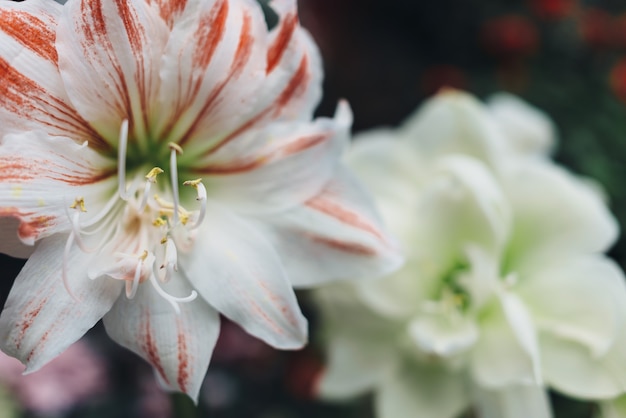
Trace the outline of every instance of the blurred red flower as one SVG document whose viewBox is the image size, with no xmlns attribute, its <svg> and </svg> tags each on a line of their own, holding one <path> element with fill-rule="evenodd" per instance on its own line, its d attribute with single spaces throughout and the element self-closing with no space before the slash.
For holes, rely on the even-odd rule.
<svg viewBox="0 0 626 418">
<path fill-rule="evenodd" d="M 421 92 L 427 96 L 433 95 L 443 88 L 448 87 L 458 89 L 466 89 L 468 84 L 466 76 L 462 70 L 457 67 L 449 65 L 437 65 L 428 68 L 423 72 L 420 81 Z"/>
<path fill-rule="evenodd" d="M 309 400 L 316 398 L 318 384 L 323 370 L 323 364 L 316 354 L 310 350 L 305 350 L 292 354 L 287 366 L 284 379 L 287 389 L 296 399 Z"/>
<path fill-rule="evenodd" d="M 529 0 L 530 7 L 534 14 L 543 19 L 554 20 L 562 19 L 572 14 L 575 8 L 576 4 L 574 0 Z"/>
<path fill-rule="evenodd" d="M 581 37 L 586 44 L 595 49 L 602 49 L 609 48 L 614 45 L 615 40 L 614 35 L 615 29 L 615 23 L 613 18 L 609 13 L 604 10 L 595 8 L 591 8 L 584 11 L 581 18 L 579 28 Z"/>
<path fill-rule="evenodd" d="M 539 36 L 537 28 L 531 20 L 524 16 L 520 15 L 505 15 L 486 21 L 483 25 L 480 36 L 482 45 L 488 53 L 501 59 L 508 60 L 523 58 L 533 54 L 537 50 L 539 43 Z"/>
<path fill-rule="evenodd" d="M 609 78 L 609 82 L 611 90 L 616 97 L 622 101 L 626 103 L 626 58 L 622 58 L 613 66 L 610 72 Z"/>
</svg>

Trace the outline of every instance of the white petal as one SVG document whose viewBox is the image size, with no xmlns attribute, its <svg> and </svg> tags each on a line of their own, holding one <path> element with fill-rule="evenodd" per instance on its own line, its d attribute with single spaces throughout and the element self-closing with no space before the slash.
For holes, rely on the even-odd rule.
<svg viewBox="0 0 626 418">
<path fill-rule="evenodd" d="M 601 413 L 599 414 L 598 418 L 626 418 L 626 395 L 622 395 L 614 399 L 601 403 L 600 406 Z"/>
<path fill-rule="evenodd" d="M 359 292 L 359 296 L 369 308 L 386 317 L 406 320 L 421 312 L 420 308 L 424 302 L 432 299 L 435 295 L 439 280 L 431 272 L 428 264 L 422 263 L 418 260 L 409 259 L 401 269 L 385 277 L 365 280 L 353 284 Z"/>
<path fill-rule="evenodd" d="M 263 85 L 263 96 L 266 107 L 260 114 L 290 120 L 295 119 L 306 120 L 310 118 L 322 95 L 322 88 L 321 84 L 323 73 L 321 56 L 317 46 L 308 32 L 299 25 L 296 0 L 272 0 L 270 5 L 279 15 L 279 23 L 270 33 L 267 57 L 267 78 Z"/>
<path fill-rule="evenodd" d="M 451 357 L 467 350 L 472 347 L 478 338 L 478 329 L 474 320 L 463 316 L 460 313 L 458 317 L 450 318 L 449 314 L 437 313 L 423 313 L 411 321 L 408 328 L 409 334 L 417 346 L 426 353 L 441 357 Z"/>
<path fill-rule="evenodd" d="M 539 109 L 535 108 L 513 95 L 506 93 L 498 93 L 488 98 L 488 108 L 504 134 L 508 137 L 509 142 L 507 145 L 513 153 L 523 156 L 532 156 L 539 157 L 548 155 L 554 147 L 556 140 L 556 128 L 552 121 Z"/>
<path fill-rule="evenodd" d="M 469 242 L 480 245 L 484 248 L 497 254 L 508 237 L 509 233 L 511 218 L 510 208 L 501 189 L 493 175 L 486 166 L 473 159 L 462 156 L 451 156 L 439 160 L 436 167 L 442 177 L 449 176 L 446 180 L 450 182 L 447 197 L 458 212 L 466 212 L 464 220 L 456 224 L 460 237 L 456 240 L 464 245 Z"/>
<path fill-rule="evenodd" d="M 399 358 L 397 343 L 404 330 L 402 325 L 377 315 L 361 302 L 354 288 L 345 282 L 321 287 L 314 294 L 324 325 L 324 334 L 327 339 L 327 367 L 319 383 L 319 395 L 327 399 L 341 399 L 360 394 L 377 386 L 393 368 Z"/>
<path fill-rule="evenodd" d="M 513 208 L 515 222 L 514 233 L 511 238 L 508 261 L 504 270 L 529 273 L 554 259 L 573 254 L 605 251 L 616 239 L 618 231 L 617 223 L 598 194 L 585 183 L 557 166 L 539 161 L 534 161 L 512 167 L 510 174 L 504 181 L 504 187 Z"/>
<path fill-rule="evenodd" d="M 626 291 L 624 275 L 612 261 L 600 256 L 592 256 L 573 259 L 558 259 L 540 271 L 524 278 L 519 285 L 519 293 L 531 310 L 538 327 L 544 332 L 585 345 L 596 356 L 604 355 L 613 344 L 626 319 Z"/>
<path fill-rule="evenodd" d="M 393 275 L 390 283 L 382 281 L 362 286 L 363 294 L 380 313 L 397 314 L 414 310 L 418 300 L 433 299 L 441 286 L 441 279 L 461 262 L 465 261 L 474 269 L 479 269 L 483 273 L 496 266 L 509 232 L 510 220 L 509 208 L 496 181 L 484 165 L 474 159 L 458 156 L 439 159 L 437 176 L 420 189 L 413 192 L 419 199 L 412 210 L 413 219 L 409 228 L 410 233 L 404 233 L 407 262 L 400 272 Z M 476 293 L 478 304 L 491 295 L 489 287 L 496 277 L 490 276 L 475 277 L 471 272 L 463 276 L 472 292 Z M 485 254 L 478 257 L 477 251 Z M 487 283 L 477 283 L 483 279 Z M 379 196 L 379 201 L 386 197 Z M 393 201 L 394 205 L 402 202 Z"/>
<path fill-rule="evenodd" d="M 208 367 L 215 344 L 219 334 L 220 322 L 218 313 L 203 300 L 199 298 L 191 302 L 179 304 L 181 313 L 177 315 L 172 306 L 158 294 L 150 282 L 140 284 L 134 299 L 130 300 L 124 296 L 120 297 L 109 313 L 103 319 L 107 332 L 115 341 L 139 355 L 149 362 L 158 374 L 170 388 L 186 393 L 197 402 L 199 391 Z M 169 282 L 162 284 L 164 290 L 174 296 L 183 297 L 190 295 L 191 288 L 184 278 L 174 275 Z"/>
<path fill-rule="evenodd" d="M 403 141 L 398 141 L 398 135 L 392 129 L 378 129 L 368 131 L 355 136 L 354 141 L 346 156 L 346 163 L 371 194 L 386 224 L 389 228 L 401 242 L 411 242 L 415 235 L 416 219 L 416 208 L 422 183 L 430 178 L 424 163 L 417 152 Z"/>
<path fill-rule="evenodd" d="M 508 236 L 510 225 L 510 209 L 494 177 L 483 164 L 474 159 L 458 156 L 439 159 L 438 171 L 420 193 L 420 198 L 415 213 L 415 221 L 417 225 L 413 239 L 404 245 L 414 254 L 431 262 L 443 275 L 451 268 L 451 264 L 467 256 L 468 244 L 479 246 L 491 256 L 496 256 L 501 253 L 503 244 Z"/>
<path fill-rule="evenodd" d="M 367 196 L 361 188 L 345 170 L 339 168 L 333 179 L 329 182 L 320 194 L 307 201 L 300 207 L 271 216 L 260 218 L 268 236 L 284 262 L 290 279 L 295 286 L 312 286 L 330 280 L 345 278 L 376 277 L 395 270 L 402 262 L 396 245 L 383 228 Z"/>
<path fill-rule="evenodd" d="M 517 317 L 505 311 L 514 309 L 505 308 L 506 303 L 502 302 L 488 308 L 481 320 L 480 327 L 481 332 L 480 337 L 474 348 L 471 359 L 471 371 L 474 379 L 483 386 L 490 388 L 499 387 L 510 384 L 527 383 L 537 383 L 537 359 L 532 357 L 534 349 L 529 349 L 530 341 L 520 338 L 520 332 L 512 328 L 520 323 L 524 324 L 526 315 L 522 314 Z M 525 324 L 523 328 L 527 328 L 531 324 Z M 531 333 L 531 331 L 524 329 L 525 333 Z"/>
<path fill-rule="evenodd" d="M 0 317 L 0 346 L 4 352 L 15 357 L 27 365 L 27 372 L 36 371 L 62 352 L 70 345 L 76 341 L 100 319 L 111 307 L 121 292 L 122 284 L 116 281 L 104 279 L 91 280 L 87 278 L 87 267 L 93 258 L 78 251 L 71 251 L 67 261 L 69 290 L 80 300 L 75 300 L 64 286 L 61 275 L 64 246 L 67 239 L 66 235 L 58 234 L 41 241 L 16 280 Z"/>
<path fill-rule="evenodd" d="M 240 325 L 248 332 L 277 348 L 290 349 L 301 348 L 307 341 L 307 322 L 300 311 L 294 292 L 281 265 L 281 261 L 275 251 L 265 239 L 251 224 L 219 207 L 211 205 L 207 212 L 207 218 L 199 232 L 192 253 L 182 256 L 180 265 L 186 275 L 202 297 L 221 313 Z"/>
<path fill-rule="evenodd" d="M 377 416 L 387 418 L 455 418 L 467 408 L 469 404 L 466 383 L 461 374 L 446 371 L 443 367 L 437 367 L 419 366 L 411 364 L 405 364 L 386 380 L 379 388 L 375 397 L 375 408 Z"/>
<path fill-rule="evenodd" d="M 326 345 L 327 355 L 327 365 L 320 379 L 318 389 L 318 395 L 324 399 L 334 400 L 345 399 L 362 394 L 376 387 L 392 369 L 398 353 L 394 352 L 392 346 L 388 344 L 378 344 L 363 340 L 347 337 L 337 334 L 332 337 Z"/>
<path fill-rule="evenodd" d="M 521 347 L 530 357 L 533 367 L 535 382 L 541 382 L 540 360 L 538 339 L 536 326 L 528 308 L 520 298 L 514 293 L 503 291 L 499 295 L 504 314 Z"/>
<path fill-rule="evenodd" d="M 568 396 L 585 399 L 606 399 L 620 395 L 626 390 L 625 382 L 624 355 L 626 344 L 622 343 L 616 347 L 615 353 L 609 352 L 610 357 L 606 356 L 595 360 L 587 347 L 573 341 L 542 333 L 540 344 L 544 376 L 547 384 Z"/>
<path fill-rule="evenodd" d="M 529 385 L 511 385 L 494 390 L 484 390 L 477 387 L 475 391 L 477 409 L 481 418 L 550 418 L 553 416 L 546 390 L 543 386 Z"/>
<path fill-rule="evenodd" d="M 498 168 L 501 164 L 500 157 L 505 149 L 504 138 L 498 126 L 486 107 L 469 94 L 453 90 L 446 90 L 428 101 L 421 107 L 407 121 L 400 132 L 408 142 L 414 145 L 425 160 L 433 160 L 449 154 L 460 154 L 476 158 L 491 168 Z"/>
<path fill-rule="evenodd" d="M 96 215 L 110 194 L 112 175 L 110 164 L 91 149 L 79 145 L 69 139 L 48 137 L 40 132 L 29 132 L 21 134 L 13 134 L 5 136 L 0 143 L 0 165 L 3 169 L 0 175 L 0 217 L 11 217 L 21 221 L 17 229 L 17 233 L 22 242 L 31 246 L 36 240 L 60 231 L 69 231 L 68 207 L 79 197 L 84 197 L 88 212 L 84 215 L 85 220 Z"/>
<path fill-rule="evenodd" d="M 275 123 L 260 131 L 255 131 L 232 142 L 213 154 L 198 173 L 210 175 L 205 182 L 216 198 L 226 203 L 235 205 L 236 210 L 244 212 L 278 212 L 301 204 L 319 193 L 332 176 L 339 162 L 339 157 L 349 141 L 349 131 L 352 118 L 347 103 L 343 103 L 335 119 L 320 118 L 311 123 L 294 122 Z"/>
<path fill-rule="evenodd" d="M 59 68 L 67 94 L 77 111 L 111 144 L 117 144 L 121 122 L 125 120 L 130 120 L 130 137 L 135 140 L 148 139 L 152 122 L 150 116 L 155 117 L 159 78 L 158 69 L 169 31 L 155 8 L 151 8 L 146 1 L 106 0 L 78 0 L 68 2 L 63 8 L 63 14 L 59 21 L 56 37 L 56 43 L 59 54 Z"/>
</svg>

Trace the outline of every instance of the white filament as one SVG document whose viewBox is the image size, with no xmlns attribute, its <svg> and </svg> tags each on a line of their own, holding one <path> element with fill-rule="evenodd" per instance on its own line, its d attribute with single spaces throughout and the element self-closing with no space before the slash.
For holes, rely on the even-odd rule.
<svg viewBox="0 0 626 418">
<path fill-rule="evenodd" d="M 170 157 L 170 172 L 172 185 L 173 201 L 174 206 L 173 223 L 174 227 L 178 224 L 179 220 L 179 197 L 178 182 L 177 159 L 176 155 L 178 151 L 172 147 Z"/>
<path fill-rule="evenodd" d="M 132 299 L 135 297 L 138 287 L 141 274 L 141 270 L 143 265 L 143 259 L 139 259 L 139 260 L 135 269 L 134 277 L 132 283 L 132 287 L 130 282 L 126 282 L 126 295 L 128 299 Z"/>
<path fill-rule="evenodd" d="M 198 195 L 196 199 L 200 202 L 200 211 L 195 223 L 191 229 L 197 229 L 202 223 L 204 219 L 206 214 L 207 204 L 207 195 L 205 186 L 201 182 L 196 185 L 197 189 Z"/>
<path fill-rule="evenodd" d="M 78 246 L 82 251 L 86 253 L 90 253 L 95 251 L 95 249 L 91 249 L 86 246 L 81 236 L 80 219 L 80 212 L 77 210 L 71 218 L 71 222 L 72 232 L 74 234 L 74 238 Z M 67 207 L 66 210 L 67 213 Z M 69 218 L 69 212 L 68 215 Z"/>
<path fill-rule="evenodd" d="M 165 276 L 159 277 L 162 282 L 167 282 L 171 277 L 174 271 L 178 271 L 177 258 L 177 249 L 175 244 L 171 238 L 167 238 L 165 250 L 164 261 L 160 268 L 162 269 L 165 268 Z"/>
<path fill-rule="evenodd" d="M 145 184 L 143 195 L 139 207 L 139 212 L 142 212 L 146 206 L 146 205 L 148 201 L 149 194 L 151 187 L 152 181 L 148 180 L 147 180 Z"/>
<path fill-rule="evenodd" d="M 191 302 L 197 298 L 197 293 L 194 289 L 189 296 L 185 297 L 176 297 L 169 294 L 163 290 L 160 286 L 156 277 L 156 271 L 153 271 L 153 274 L 150 275 L 150 281 L 154 287 L 158 294 L 171 304 L 177 314 L 180 314 L 180 307 L 177 305 L 180 303 L 186 303 Z"/>
</svg>

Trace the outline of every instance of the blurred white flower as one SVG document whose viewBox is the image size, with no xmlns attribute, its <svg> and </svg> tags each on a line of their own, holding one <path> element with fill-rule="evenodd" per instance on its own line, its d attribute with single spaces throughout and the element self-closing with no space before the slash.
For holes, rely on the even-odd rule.
<svg viewBox="0 0 626 418">
<path fill-rule="evenodd" d="M 626 395 L 622 395 L 613 399 L 603 402 L 600 405 L 599 411 L 595 418 L 626 418 Z"/>
<path fill-rule="evenodd" d="M 487 101 L 488 109 L 494 117 L 495 121 L 501 128 L 502 134 L 507 137 L 507 144 L 511 150 L 521 155 L 532 156 L 548 156 L 553 150 L 556 144 L 556 128 L 551 120 L 540 110 L 530 106 L 516 96 L 506 93 L 498 93 L 491 96 Z"/>
<path fill-rule="evenodd" d="M 321 289 L 317 294 L 326 326 L 329 363 L 319 387 L 322 397 L 343 398 L 374 389 L 379 418 L 453 418 L 472 405 L 485 418 L 539 418 L 552 416 L 544 389 L 548 386 L 574 397 L 592 399 L 609 398 L 626 390 L 625 350 L 626 290 L 621 269 L 601 254 L 614 242 L 619 228 L 596 191 L 579 179 L 543 158 L 529 158 L 527 153 L 512 152 L 506 121 L 467 94 L 447 90 L 425 104 L 405 125 L 398 129 L 367 132 L 357 141 L 348 161 L 376 196 L 383 217 L 404 244 L 407 262 L 399 272 L 380 280 L 338 285 Z M 535 147 L 533 152 L 540 155 L 547 147 Z"/>
<path fill-rule="evenodd" d="M 322 67 L 317 49 L 307 32 L 300 27 L 295 0 L 271 1 L 280 22 L 269 31 L 260 5 L 252 0 L 70 0 L 63 6 L 52 1 L 0 2 L 0 233 L 0 251 L 15 256 L 32 255 L 16 280 L 0 318 L 0 346 L 34 372 L 71 345 L 102 317 L 109 336 L 149 361 L 167 386 L 196 398 L 216 341 L 222 313 L 253 335 L 278 348 L 295 349 L 307 343 L 307 323 L 298 306 L 292 285 L 305 286 L 332 279 L 387 272 L 402 260 L 381 226 L 368 198 L 341 165 L 340 156 L 348 140 L 352 116 L 347 103 L 340 104 L 335 118 L 312 118 L 321 94 Z"/>
</svg>

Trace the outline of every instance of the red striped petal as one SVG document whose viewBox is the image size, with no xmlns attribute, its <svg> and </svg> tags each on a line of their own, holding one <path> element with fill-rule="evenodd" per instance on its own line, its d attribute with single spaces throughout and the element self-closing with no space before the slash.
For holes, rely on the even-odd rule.
<svg viewBox="0 0 626 418">
<path fill-rule="evenodd" d="M 105 148 L 105 144 L 92 128 L 81 118 L 66 97 L 58 69 L 58 56 L 55 44 L 55 33 L 60 6 L 52 2 L 31 1 L 22 3 L 4 2 L 0 7 L 0 77 L 0 122 L 2 129 L 18 131 L 37 129 L 56 135 L 68 136 L 79 142 L 89 141 L 92 146 L 98 148 Z"/>
<path fill-rule="evenodd" d="M 117 143 L 120 124 L 126 119 L 130 121 L 130 141 L 148 138 L 151 134 L 159 86 L 159 67 L 169 31 L 157 9 L 142 1 L 110 0 L 77 0 L 64 5 L 66 9 L 60 21 L 57 33 L 57 48 L 59 52 L 59 65 L 67 94 L 84 119 L 88 120 L 101 135 L 111 143 Z"/>
</svg>

